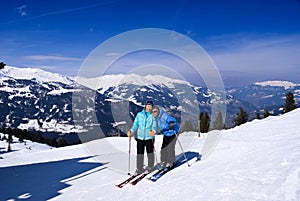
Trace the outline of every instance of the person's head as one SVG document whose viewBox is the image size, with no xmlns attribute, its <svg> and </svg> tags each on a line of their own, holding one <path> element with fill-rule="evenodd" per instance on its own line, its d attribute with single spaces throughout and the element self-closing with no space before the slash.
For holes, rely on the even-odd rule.
<svg viewBox="0 0 300 201">
<path fill-rule="evenodd" d="M 149 100 L 147 102 L 146 100 L 145 108 L 146 112 L 151 112 L 153 105 L 153 101 Z"/>
<path fill-rule="evenodd" d="M 159 107 L 155 106 L 154 105 L 151 112 L 153 116 L 153 117 L 157 117 L 159 115 L 160 111 Z"/>
</svg>

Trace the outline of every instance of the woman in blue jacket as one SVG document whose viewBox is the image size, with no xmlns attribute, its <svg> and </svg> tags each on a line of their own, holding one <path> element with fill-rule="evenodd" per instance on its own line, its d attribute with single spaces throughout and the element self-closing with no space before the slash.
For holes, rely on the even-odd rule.
<svg viewBox="0 0 300 201">
<path fill-rule="evenodd" d="M 144 171 L 143 167 L 144 163 L 144 152 L 146 146 L 147 155 L 148 159 L 148 166 L 145 170 L 150 171 L 153 169 L 154 165 L 154 156 L 153 152 L 154 144 L 154 137 L 156 130 L 156 126 L 157 124 L 155 118 L 151 115 L 151 111 L 153 106 L 153 102 L 151 101 L 147 101 L 145 107 L 142 111 L 138 113 L 135 119 L 132 128 L 129 130 L 127 134 L 129 137 L 133 135 L 131 134 L 137 132 L 136 138 L 135 138 L 137 142 L 137 167 L 136 174 L 140 174 Z"/>
<path fill-rule="evenodd" d="M 170 168 L 174 165 L 175 159 L 175 153 L 176 135 L 179 131 L 180 129 L 178 124 L 177 123 L 175 118 L 168 114 L 163 110 L 156 106 L 154 106 L 152 110 L 152 114 L 155 118 L 157 122 L 157 130 L 164 135 L 161 150 L 161 159 L 162 165 L 168 168 Z"/>
</svg>

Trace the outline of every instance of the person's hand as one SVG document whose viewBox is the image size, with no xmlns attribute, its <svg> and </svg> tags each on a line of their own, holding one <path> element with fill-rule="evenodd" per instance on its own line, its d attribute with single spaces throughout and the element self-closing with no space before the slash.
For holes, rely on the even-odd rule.
<svg viewBox="0 0 300 201">
<path fill-rule="evenodd" d="M 155 134 L 155 131 L 151 130 L 150 132 L 150 136 L 152 136 L 152 138 Z"/>
<path fill-rule="evenodd" d="M 130 137 L 131 137 L 131 133 L 130 129 L 127 133 L 127 136 Z"/>
<path fill-rule="evenodd" d="M 168 125 L 169 126 L 169 130 L 175 130 L 175 123 L 172 121 L 170 121 Z"/>
</svg>

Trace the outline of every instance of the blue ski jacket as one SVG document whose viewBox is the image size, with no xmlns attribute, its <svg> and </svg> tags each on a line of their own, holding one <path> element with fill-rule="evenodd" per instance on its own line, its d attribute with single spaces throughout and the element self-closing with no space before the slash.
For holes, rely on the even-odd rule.
<svg viewBox="0 0 300 201">
<path fill-rule="evenodd" d="M 133 125 L 131 129 L 132 132 L 137 132 L 137 134 L 136 138 L 140 140 L 145 140 L 154 139 L 154 136 L 150 136 L 150 132 L 151 130 L 155 132 L 156 132 L 157 122 L 156 124 L 156 119 L 152 116 L 150 112 L 146 112 L 144 108 L 142 111 L 138 113 L 134 121 Z"/>
<path fill-rule="evenodd" d="M 157 123 L 157 127 L 158 131 L 160 131 L 163 135 L 168 136 L 168 137 L 173 135 L 179 132 L 180 128 L 175 118 L 168 114 L 162 109 L 160 109 L 160 113 L 159 114 L 156 118 Z M 170 129 L 170 124 L 173 124 L 174 130 L 172 129 Z"/>
</svg>

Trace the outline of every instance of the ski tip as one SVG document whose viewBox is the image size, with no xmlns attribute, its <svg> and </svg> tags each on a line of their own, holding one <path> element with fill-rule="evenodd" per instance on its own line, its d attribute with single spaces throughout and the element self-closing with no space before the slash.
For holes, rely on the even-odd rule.
<svg viewBox="0 0 300 201">
<path fill-rule="evenodd" d="M 156 179 L 149 179 L 150 181 L 155 182 L 158 180 Z"/>
</svg>

